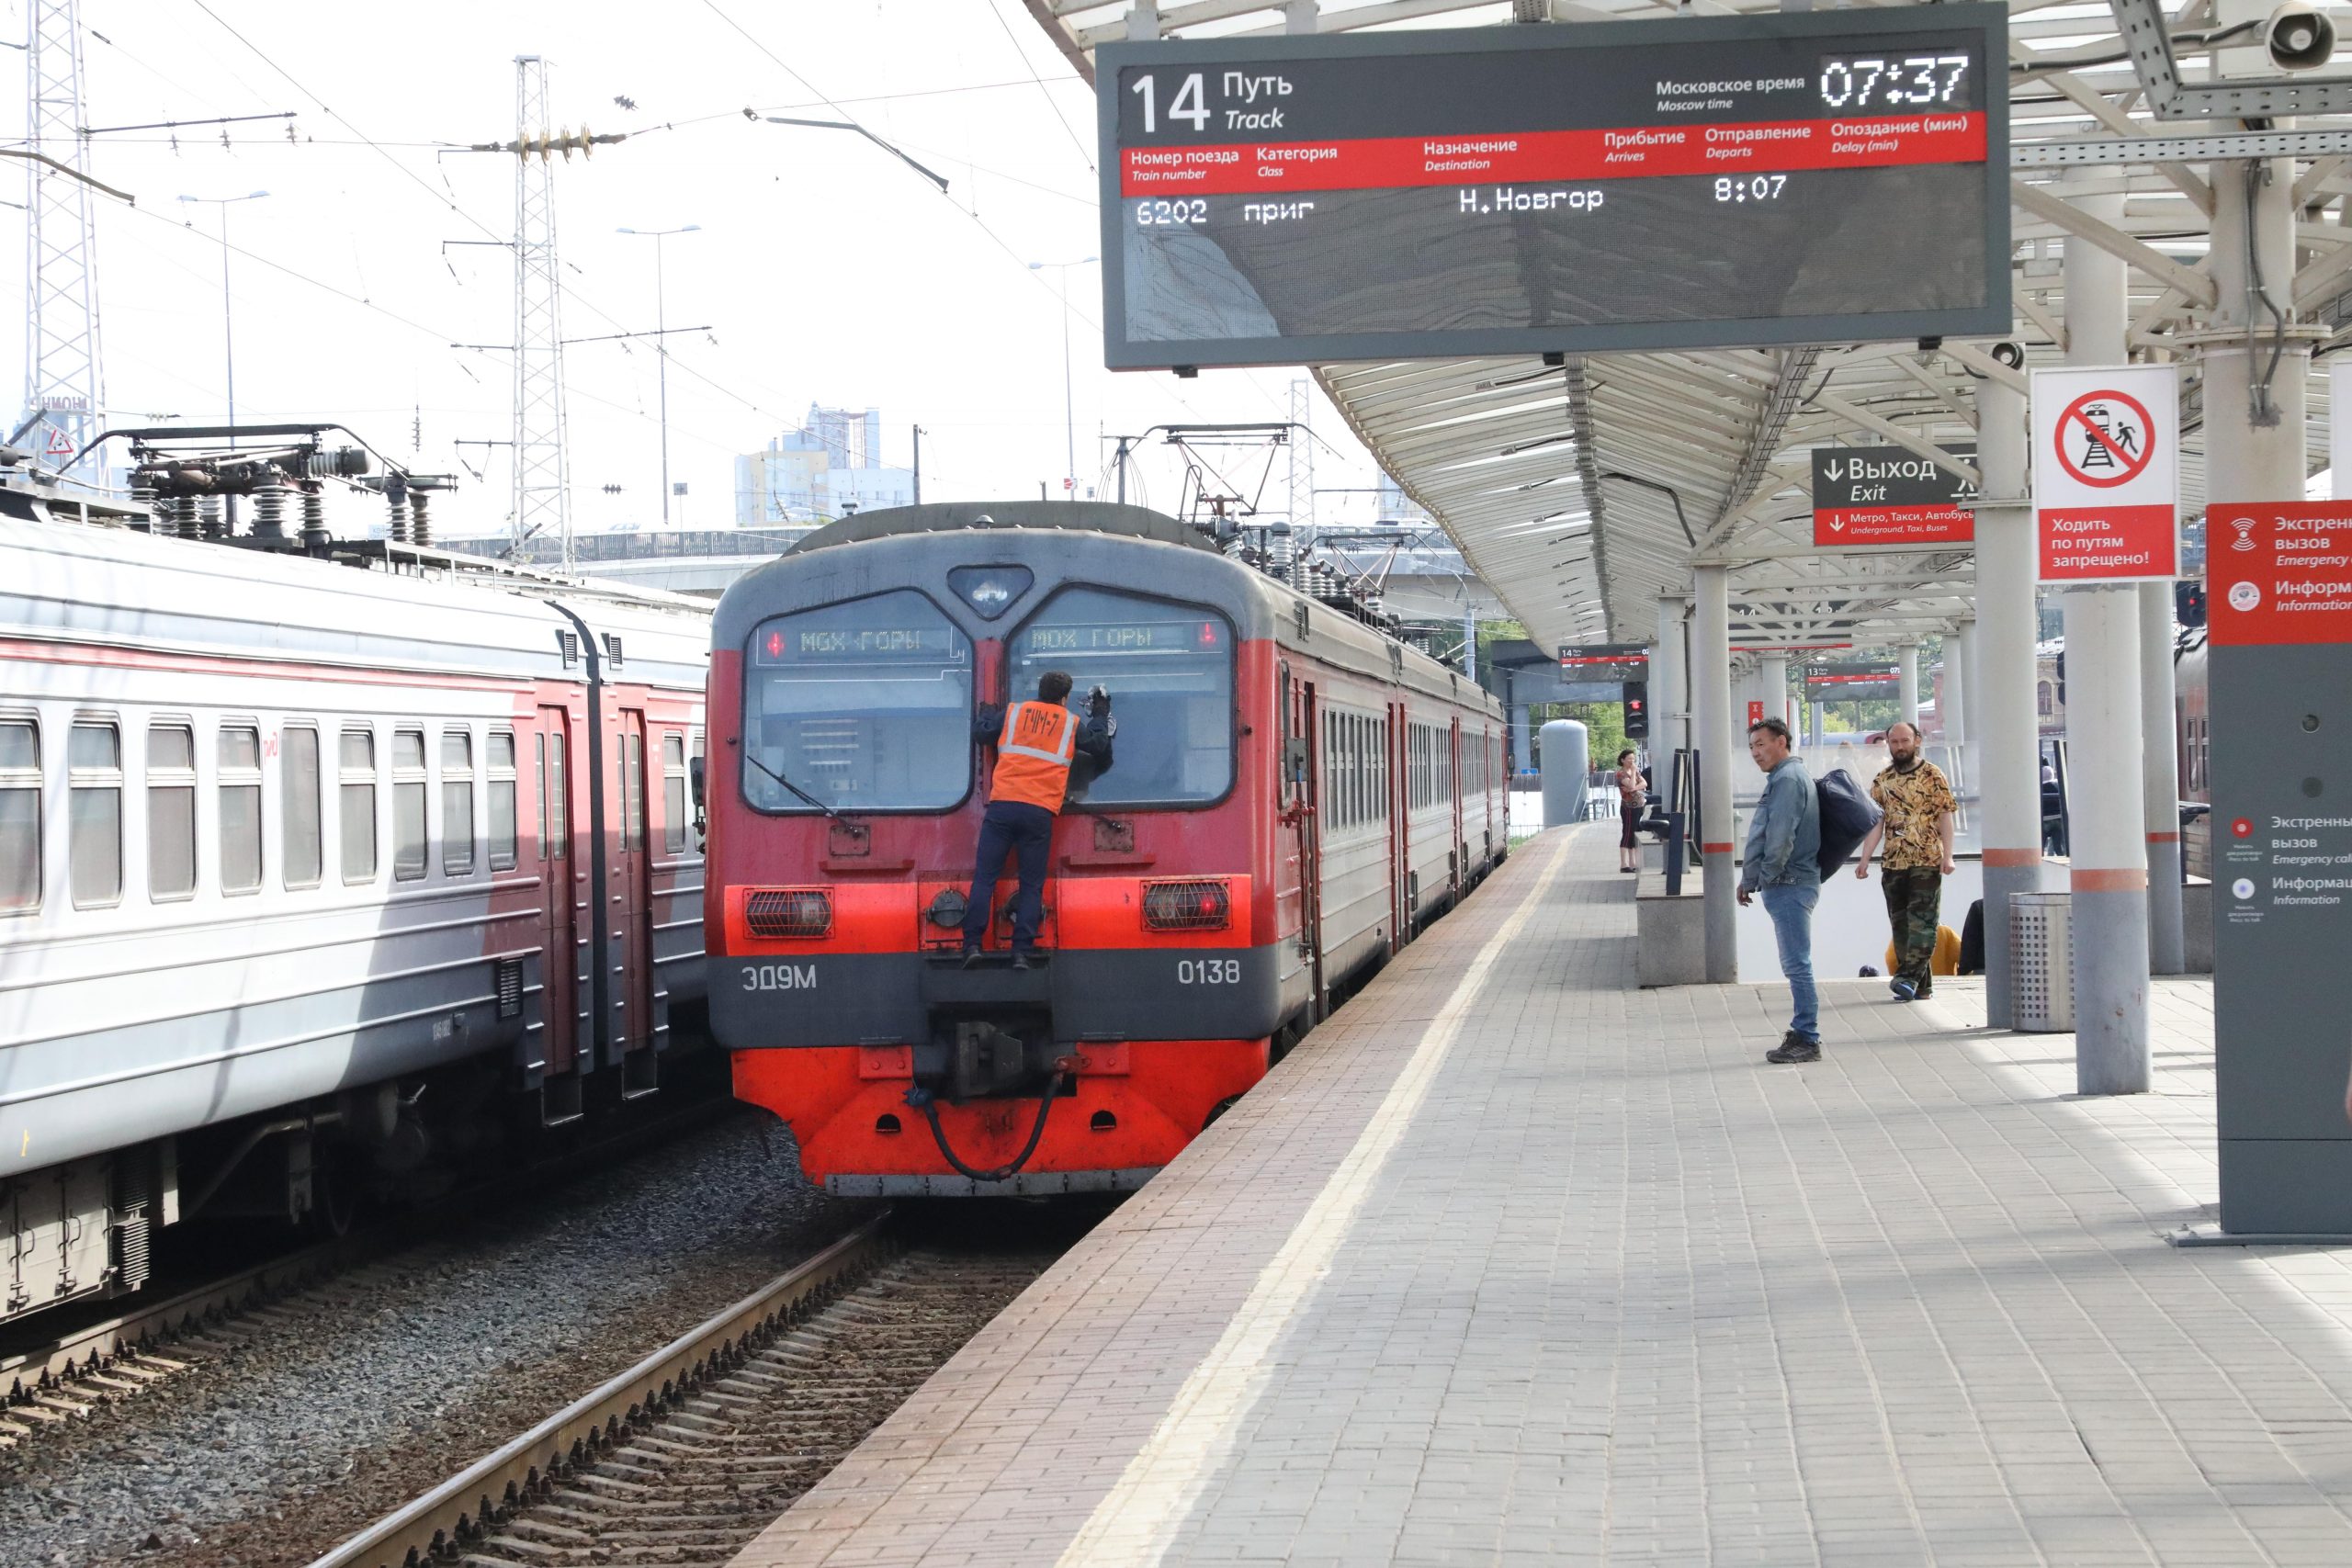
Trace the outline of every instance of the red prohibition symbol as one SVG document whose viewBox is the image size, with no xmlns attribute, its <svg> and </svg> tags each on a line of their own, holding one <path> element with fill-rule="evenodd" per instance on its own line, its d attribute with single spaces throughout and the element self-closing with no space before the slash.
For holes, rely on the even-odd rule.
<svg viewBox="0 0 2352 1568">
<path fill-rule="evenodd" d="M 2146 408 L 2133 398 L 2117 391 L 2092 391 L 2074 400 L 2057 421 L 2053 440 L 2057 459 L 2070 479 L 2094 488 L 2110 488 L 2128 483 L 2144 471 L 2152 458 L 2155 425 Z M 2070 428 L 2078 425 L 2089 437 L 2083 459 L 2077 462 L 2068 450 Z M 2116 417 L 2120 412 L 2137 420 L 2136 429 Z"/>
</svg>

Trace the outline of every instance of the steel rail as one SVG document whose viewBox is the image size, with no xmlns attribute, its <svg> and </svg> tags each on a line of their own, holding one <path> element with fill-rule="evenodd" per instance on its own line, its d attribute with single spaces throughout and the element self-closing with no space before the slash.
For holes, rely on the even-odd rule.
<svg viewBox="0 0 2352 1568">
<path fill-rule="evenodd" d="M 316 1559 L 309 1568 L 402 1568 L 481 1533 L 502 1512 L 578 1459 L 714 1373 L 754 1335 L 780 1322 L 797 1307 L 880 1258 L 889 1214 L 884 1213 L 466 1469 Z"/>
</svg>

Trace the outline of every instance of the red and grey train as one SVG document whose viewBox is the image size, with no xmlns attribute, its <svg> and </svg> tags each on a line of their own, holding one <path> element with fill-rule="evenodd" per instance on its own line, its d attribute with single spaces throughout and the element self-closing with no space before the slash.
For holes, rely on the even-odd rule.
<svg viewBox="0 0 2352 1568">
<path fill-rule="evenodd" d="M 1124 505 L 1016 502 L 890 509 L 824 527 L 727 591 L 714 623 L 709 694 L 708 973 L 713 1035 L 731 1052 L 736 1092 L 789 1122 L 807 1174 L 839 1194 L 1023 1194 L 1132 1189 L 1162 1167 L 1359 981 L 1476 885 L 1508 852 L 1502 712 L 1476 684 L 1341 608 L 1305 596 L 1172 518 Z M 975 705 L 1032 696 L 1045 671 L 1109 691 L 1119 725 L 1114 760 L 1056 823 L 1036 967 L 1004 963 L 1012 879 L 1001 884 L 985 960 L 968 971 L 956 958 L 992 751 L 972 740 Z"/>
<path fill-rule="evenodd" d="M 702 611 L 494 569 L 434 550 L 359 543 L 303 551 L 282 540 L 165 538 L 128 511 L 111 526 L 56 521 L 37 495 L 0 492 L 0 1319 L 141 1283 L 156 1226 L 214 1213 L 334 1214 L 356 1189 L 439 1180 L 449 1152 L 493 1134 L 516 1111 L 552 1123 L 654 1088 L 674 1019 L 700 1006 L 702 861 L 688 814 L 690 761 L 699 747 L 707 620 Z"/>
</svg>

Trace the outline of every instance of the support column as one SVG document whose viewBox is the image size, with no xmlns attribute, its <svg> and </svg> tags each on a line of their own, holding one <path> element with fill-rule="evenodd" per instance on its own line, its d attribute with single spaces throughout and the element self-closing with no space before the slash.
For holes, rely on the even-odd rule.
<svg viewBox="0 0 2352 1568">
<path fill-rule="evenodd" d="M 2087 1095 L 2145 1092 L 2153 1069 L 2149 1010 L 2150 920 L 2138 587 L 2127 584 L 2071 587 L 2064 595 L 2067 682 L 2070 885 L 2078 1092 Z M 2065 243 L 2064 272 L 2069 365 L 2120 366 L 2127 362 L 2127 296 L 2124 261 L 2076 237 Z M 2073 203 L 2094 218 L 2120 227 L 2124 218 L 2120 188 L 2071 195 Z"/>
<path fill-rule="evenodd" d="M 2014 1025 L 2015 975 L 2010 942 L 2009 898 L 2040 888 L 2041 837 L 2035 654 L 2038 628 L 2036 539 L 2026 479 L 2026 399 L 2022 393 L 1994 380 L 1974 383 L 1984 500 L 1975 514 L 1977 613 L 1976 712 L 1973 718 L 1981 757 L 1980 799 L 1988 1023 L 1999 1029 Z"/>
<path fill-rule="evenodd" d="M 1972 654 L 1973 622 L 1962 620 L 1943 637 L 1942 673 L 1937 705 L 1944 742 L 1955 771 L 1954 789 L 1965 801 L 1977 788 L 1975 760 L 1969 748 L 1969 663 Z"/>
<path fill-rule="evenodd" d="M 2178 975 L 2186 970 L 2182 851 L 2179 813 L 2180 790 L 2176 716 L 2174 593 L 2169 582 L 2141 584 L 2138 589 L 2141 726 L 2144 739 L 2143 812 L 2148 886 L 2149 960 L 2152 975 Z"/>
<path fill-rule="evenodd" d="M 1657 657 L 1653 663 L 1650 699 L 1654 750 L 1669 767 L 1674 751 L 1688 745 L 1689 710 L 1684 670 L 1686 599 L 1679 595 L 1661 595 L 1658 601 L 1659 629 Z M 1661 775 L 1658 783 L 1663 790 L 1666 780 Z"/>
<path fill-rule="evenodd" d="M 1896 649 L 1898 692 L 1898 717 L 1917 729 L 1919 723 L 1919 649 L 1915 645 L 1903 645 Z"/>
<path fill-rule="evenodd" d="M 1824 718 L 1824 705 L 1818 701 L 1812 701 L 1807 704 L 1807 743 L 1817 748 L 1822 744 L 1826 731 Z"/>
<path fill-rule="evenodd" d="M 1735 893 L 1738 872 L 1735 862 L 1733 795 L 1735 767 L 1747 765 L 1744 748 L 1733 744 L 1727 570 L 1720 565 L 1695 568 L 1696 601 L 1691 646 L 1694 743 L 1701 754 L 1702 771 L 1701 838 L 1703 874 L 1705 975 L 1710 983 L 1729 983 L 1737 980 Z"/>
<path fill-rule="evenodd" d="M 1787 693 L 1787 658 L 1785 654 L 1766 653 L 1759 658 L 1758 669 L 1760 688 L 1766 715 L 1787 722 L 1789 715 Z"/>
</svg>

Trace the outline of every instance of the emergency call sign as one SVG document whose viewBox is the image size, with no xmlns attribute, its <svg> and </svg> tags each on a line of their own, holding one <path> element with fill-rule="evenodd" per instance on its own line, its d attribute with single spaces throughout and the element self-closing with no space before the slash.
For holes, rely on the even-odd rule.
<svg viewBox="0 0 2352 1568">
<path fill-rule="evenodd" d="M 2031 377 L 2033 488 L 2037 517 L 2041 581 L 2064 583 L 2171 581 L 2178 570 L 2178 376 L 2170 365 L 2035 370 Z"/>
<path fill-rule="evenodd" d="M 2352 502 L 2340 502 L 2208 505 L 2209 640 L 2214 645 L 2352 644 Z"/>
</svg>

